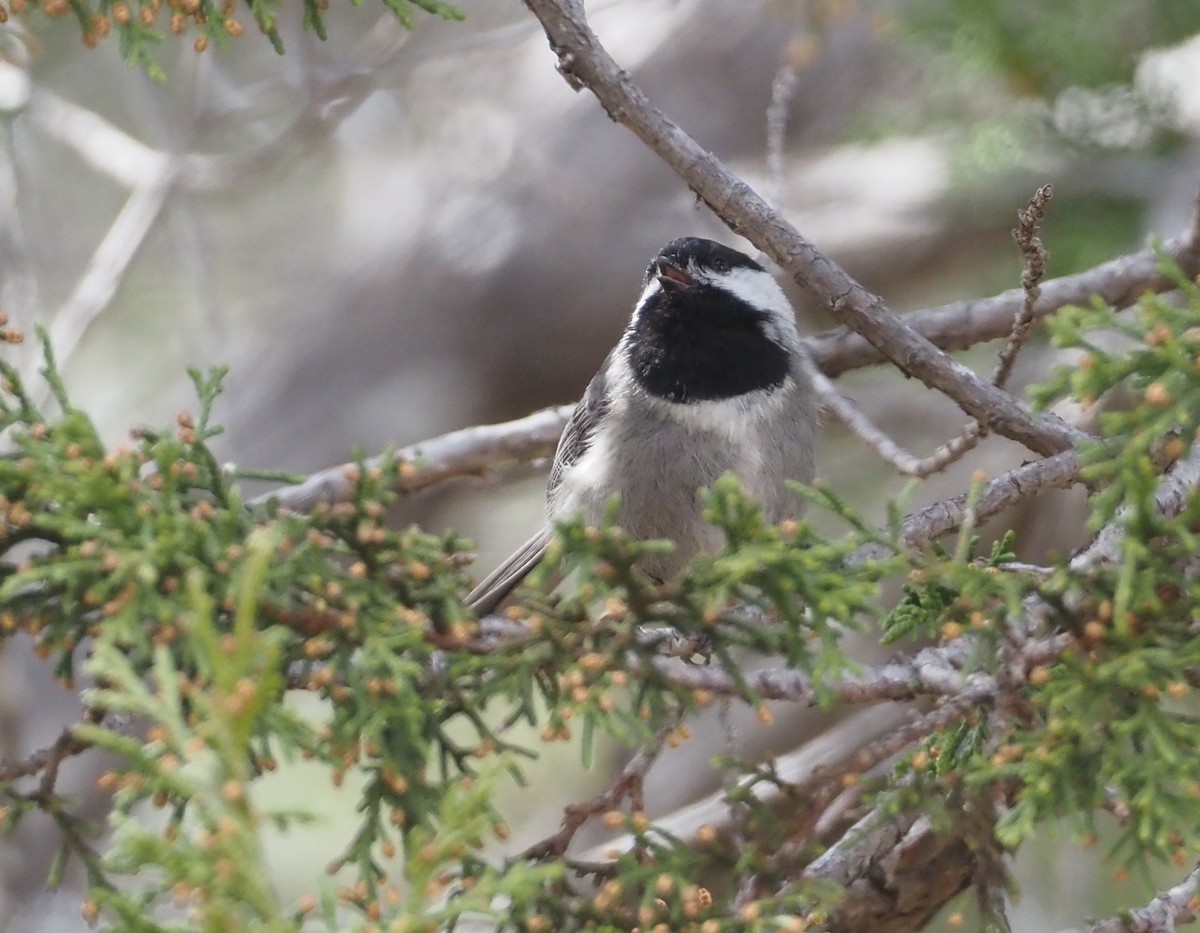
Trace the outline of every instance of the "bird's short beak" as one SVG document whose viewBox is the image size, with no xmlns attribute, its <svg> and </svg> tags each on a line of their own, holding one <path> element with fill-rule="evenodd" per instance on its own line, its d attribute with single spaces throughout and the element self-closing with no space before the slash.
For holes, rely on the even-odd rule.
<svg viewBox="0 0 1200 933">
<path fill-rule="evenodd" d="M 656 278 L 665 289 L 693 289 L 697 284 L 696 280 L 681 268 L 670 261 L 661 257 L 656 260 Z"/>
</svg>

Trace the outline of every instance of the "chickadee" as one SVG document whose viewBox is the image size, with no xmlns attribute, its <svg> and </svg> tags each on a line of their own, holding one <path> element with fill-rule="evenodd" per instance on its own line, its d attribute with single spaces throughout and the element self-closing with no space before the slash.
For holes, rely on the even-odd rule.
<svg viewBox="0 0 1200 933">
<path fill-rule="evenodd" d="M 468 597 L 468 603 L 480 616 L 492 612 L 544 556 L 554 521 L 577 515 L 593 526 L 602 523 L 611 497 L 619 494 L 618 524 L 637 539 L 663 538 L 676 543 L 672 552 L 647 556 L 641 569 L 660 582 L 670 579 L 697 553 L 714 552 L 722 545 L 722 534 L 704 519 L 697 492 L 730 471 L 739 476 L 747 493 L 761 502 L 770 523 L 798 516 L 803 501 L 784 486 L 787 479 L 808 482 L 813 476 L 817 402 L 799 363 L 802 352 L 793 309 L 775 279 L 747 255 L 708 239 L 684 237 L 667 244 L 650 263 L 630 323 L 573 412 L 558 446 L 547 488 L 548 524 L 490 574 Z"/>
</svg>

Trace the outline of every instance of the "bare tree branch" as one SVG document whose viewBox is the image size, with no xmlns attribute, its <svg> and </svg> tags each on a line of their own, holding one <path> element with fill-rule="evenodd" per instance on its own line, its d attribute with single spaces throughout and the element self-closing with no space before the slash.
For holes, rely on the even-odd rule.
<svg viewBox="0 0 1200 933">
<path fill-rule="evenodd" d="M 0 283 L 0 306 L 15 324 L 24 327 L 36 316 L 40 302 L 38 285 L 26 240 L 25 227 L 21 214 L 16 162 L 10 138 L 0 140 L 0 268 L 4 269 Z"/>
<path fill-rule="evenodd" d="M 923 928 L 939 909 L 968 885 L 975 871 L 975 856 L 966 840 L 934 831 L 928 819 L 910 814 L 892 815 L 876 810 L 867 815 L 803 872 L 806 880 L 832 881 L 842 887 L 845 893 L 828 925 L 836 933 L 867 931 L 874 933 L 905 933 Z"/>
<path fill-rule="evenodd" d="M 56 769 L 59 762 L 88 748 L 90 744 L 75 739 L 69 726 L 63 730 L 54 742 L 23 757 L 0 760 L 0 783 L 8 783 L 21 778 L 40 774 L 52 767 Z"/>
<path fill-rule="evenodd" d="M 906 475 L 923 478 L 941 471 L 975 448 L 986 433 L 984 425 L 978 421 L 969 422 L 957 436 L 944 443 L 930 456 L 918 458 L 902 448 L 875 424 L 852 402 L 839 393 L 829 378 L 809 363 L 809 376 L 822 403 L 853 433 L 875 450 L 880 457 Z M 1003 389 L 1010 375 L 1018 353 L 1028 338 L 1047 256 L 1045 249 L 1037 235 L 1038 225 L 1052 194 L 1051 185 L 1044 185 L 1037 191 L 1026 209 L 1019 213 L 1019 226 L 1013 232 L 1025 261 L 1022 283 L 1026 298 L 1013 322 L 1008 341 L 1001 351 L 992 378 L 993 385 Z"/>
<path fill-rule="evenodd" d="M 0 761 L 0 784 L 7 784 L 23 778 L 41 775 L 39 782 L 39 794 L 47 798 L 52 796 L 57 777 L 58 770 L 63 762 L 92 748 L 92 744 L 75 736 L 72 726 L 66 726 L 51 744 L 19 758 L 11 758 Z M 83 721 L 90 724 L 104 723 L 107 729 L 123 735 L 138 735 L 140 724 L 130 716 L 104 715 L 102 710 L 94 709 L 86 712 Z"/>
<path fill-rule="evenodd" d="M 976 522 L 984 521 L 1046 490 L 1070 487 L 1078 482 L 1082 464 L 1076 451 L 1067 452 L 1017 467 L 986 483 L 974 498 L 972 511 Z M 966 520 L 969 492 L 938 502 L 914 512 L 901 522 L 900 539 L 903 545 L 912 552 L 923 550 L 936 539 L 961 527 Z M 881 557 L 887 551 L 878 545 L 871 545 L 854 554 L 850 563 Z"/>
</svg>

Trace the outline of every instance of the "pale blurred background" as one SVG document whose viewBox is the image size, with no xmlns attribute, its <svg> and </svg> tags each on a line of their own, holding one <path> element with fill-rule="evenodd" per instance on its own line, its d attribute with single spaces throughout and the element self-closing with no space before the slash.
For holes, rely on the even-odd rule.
<svg viewBox="0 0 1200 933">
<path fill-rule="evenodd" d="M 186 366 L 227 363 L 232 370 L 218 416 L 228 427 L 219 455 L 240 465 L 308 471 L 457 428 L 574 400 L 622 329 L 647 260 L 663 242 L 685 233 L 733 239 L 649 151 L 560 78 L 540 29 L 518 0 L 463 0 L 465 23 L 419 18 L 411 35 L 373 5 L 329 10 L 327 44 L 300 30 L 298 7 L 283 17 L 284 58 L 253 32 L 203 56 L 169 37 L 158 50 L 169 80 L 158 86 L 120 62 L 113 39 L 88 53 L 68 19 L 0 25 L 0 304 L 17 326 L 50 323 L 72 393 L 116 444 L 132 425 L 169 422 L 180 408 L 194 408 Z M 1180 231 L 1188 221 L 1200 173 L 1200 4 L 1160 2 L 884 0 L 595 0 L 587 5 L 597 33 L 658 106 L 762 190 L 776 191 L 791 221 L 899 311 L 1018 286 L 1020 265 L 1008 231 L 1037 184 L 1053 181 L 1057 193 L 1043 231 L 1056 277 Z M 1012 915 L 1015 930 L 1049 930 L 1147 898 L 1151 881 L 1114 886 L 1097 850 L 1080 852 L 1065 833 L 1024 850 L 1016 869 L 1026 894 Z M 457 485 L 405 502 L 398 519 L 456 528 L 478 540 L 483 573 L 539 522 L 544 473 L 524 469 L 504 483 Z M 41 886 L 57 840 L 49 822 L 34 816 L 0 851 L 0 930 L 78 931 L 78 888 L 48 896 Z M 947 403 L 884 368 L 852 373 L 840 382 L 884 428 L 921 455 L 957 431 L 964 418 Z M 74 715 L 74 704 L 15 643 L 2 658 L 0 734 L 4 756 L 46 745 Z M 557 746 L 529 772 L 535 788 L 508 803 L 518 843 L 553 829 L 563 804 L 597 788 L 603 776 L 584 775 L 573 750 Z M 824 432 L 820 473 L 873 517 L 905 483 L 834 425 Z M 329 794 L 319 826 L 289 842 L 269 841 L 284 893 L 299 893 L 347 838 L 352 797 Z M 651 790 L 659 812 L 716 781 L 704 762 L 728 749 L 723 730 L 712 727 L 675 758 Z M 1019 515 L 1026 553 L 1069 547 L 1079 498 L 1061 495 Z M 995 472 L 1021 461 L 1021 450 L 994 441 L 914 495 L 916 505 L 960 490 L 971 469 Z M 788 114 L 782 165 L 769 169 L 767 110 L 789 67 L 795 87 L 777 103 Z M 1039 338 L 1020 359 L 1016 383 L 1037 379 L 1053 358 Z M 746 747 L 790 748 L 797 736 L 785 715 L 771 735 L 741 735 Z M 274 792 L 312 805 L 312 783 L 296 773 L 280 777 Z M 88 799 L 97 763 L 77 759 L 63 771 Z M 820 309 L 800 304 L 804 330 L 830 326 Z M 963 357 L 990 371 L 994 346 Z"/>
</svg>

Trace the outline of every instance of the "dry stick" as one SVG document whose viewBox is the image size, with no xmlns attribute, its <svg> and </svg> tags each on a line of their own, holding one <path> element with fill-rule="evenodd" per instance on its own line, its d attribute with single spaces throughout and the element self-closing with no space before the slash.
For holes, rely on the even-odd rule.
<svg viewBox="0 0 1200 933">
<path fill-rule="evenodd" d="M 74 738 L 71 726 L 63 729 L 58 738 L 51 744 L 20 758 L 0 760 L 0 784 L 5 784 L 26 777 L 42 773 L 52 768 L 56 771 L 59 763 L 66 758 L 74 756 L 90 746 Z"/>
<path fill-rule="evenodd" d="M 857 780 L 897 756 L 912 743 L 929 736 L 972 711 L 993 703 L 997 689 L 995 681 L 989 675 L 975 674 L 970 677 L 958 694 L 947 698 L 942 705 L 899 726 L 892 732 L 873 741 L 848 751 L 843 760 L 833 767 L 817 769 L 803 781 L 791 785 L 787 788 L 789 796 L 806 804 L 808 811 L 802 823 L 790 832 L 793 841 L 781 847 L 776 855 L 782 863 L 800 856 L 811 843 L 811 834 L 826 809 L 847 786 L 857 786 Z"/>
<path fill-rule="evenodd" d="M 802 789 L 799 799 L 815 796 L 819 789 L 839 782 L 844 775 L 866 771 L 976 705 L 991 702 L 1002 688 L 997 679 L 981 673 L 964 676 L 960 666 L 980 647 L 973 636 L 964 636 L 937 648 L 924 649 L 912 658 L 864 672 L 859 679 L 850 677 L 825 686 L 844 703 L 915 699 L 921 695 L 944 697 L 945 703 L 920 719 L 898 722 L 864 744 L 856 729 L 848 730 L 836 755 L 822 751 L 828 735 L 822 735 L 805 746 L 780 758 L 778 770 L 791 784 Z M 655 821 L 674 834 L 692 838 L 701 823 L 718 823 L 722 815 L 720 804 L 725 791 L 719 791 Z M 1053 663 L 1077 643 L 1070 633 L 1060 633 L 1025 644 L 1020 652 L 1021 678 L 1036 666 Z M 753 687 L 786 688 L 762 696 L 812 703 L 799 680 L 787 682 L 794 671 L 772 671 L 756 682 L 754 673 L 745 678 Z M 711 676 L 674 680 L 683 685 L 723 692 L 726 688 L 721 672 L 693 668 Z M 802 774 L 787 776 L 796 769 L 783 762 L 806 761 Z"/>
<path fill-rule="evenodd" d="M 880 457 L 906 475 L 923 478 L 945 469 L 975 447 L 986 432 L 984 424 L 977 420 L 966 425 L 958 435 L 941 446 L 930 456 L 920 459 L 902 448 L 880 429 L 852 402 L 839 393 L 829 378 L 811 366 L 810 378 L 823 402 L 844 425 L 875 450 Z M 1053 192 L 1049 184 L 1038 189 L 1027 208 L 1019 213 L 1019 224 L 1013 233 L 1025 262 L 1022 278 L 1024 302 L 1014 317 L 1006 345 L 1002 350 L 991 382 L 998 388 L 1004 388 L 1018 353 L 1027 340 L 1034 320 L 1034 311 L 1039 295 L 1039 284 L 1043 278 L 1047 253 L 1037 235 L 1038 226 Z"/>
<path fill-rule="evenodd" d="M 605 50 L 587 24 L 580 0 L 525 0 L 528 7 L 541 22 L 565 79 L 576 89 L 587 87 L 613 119 L 630 129 L 692 188 L 732 230 L 746 237 L 769 256 L 839 321 L 852 327 L 904 372 L 953 399 L 967 414 L 982 421 L 989 429 L 1015 440 L 1043 456 L 1064 451 L 1086 436 L 1053 416 L 1034 416 L 1013 396 L 989 384 L 921 336 L 794 229 L 742 180 L 655 108 Z"/>
<path fill-rule="evenodd" d="M 0 308 L 17 328 L 26 327 L 35 316 L 40 302 L 38 285 L 31 259 L 21 213 L 21 204 L 17 166 L 13 143 L 14 139 L 10 136 L 0 141 L 0 255 L 5 256 L 3 278 L 0 282 Z"/>
<path fill-rule="evenodd" d="M 1014 317 L 1011 331 L 1008 340 L 999 355 L 997 364 L 992 376 L 993 385 L 1004 388 L 1011 373 L 1017 355 L 1028 338 L 1034 319 L 1035 310 L 1040 294 L 1040 283 L 1044 277 L 1047 252 L 1038 234 L 1039 229 L 1046 207 L 1053 196 L 1053 187 L 1047 184 L 1040 187 L 1031 199 L 1027 208 L 1018 214 L 1019 224 L 1012 232 L 1024 261 L 1024 269 L 1021 280 L 1024 298 L 1021 308 Z"/>
<path fill-rule="evenodd" d="M 9 784 L 20 779 L 41 774 L 39 794 L 47 798 L 53 793 L 59 767 L 65 760 L 78 755 L 92 747 L 90 743 L 75 736 L 72 725 L 62 730 L 54 742 L 23 757 L 0 761 L 0 784 Z M 90 709 L 84 715 L 83 722 L 91 724 L 103 724 L 110 730 L 122 735 L 131 736 L 139 734 L 139 722 L 132 717 L 127 716 L 107 715 L 99 709 Z"/>
<path fill-rule="evenodd" d="M 133 189 L 130 197 L 113 222 L 67 301 L 51 319 L 50 339 L 60 365 L 66 363 L 90 327 L 107 308 L 126 271 L 175 186 L 207 190 L 223 188 L 259 169 L 276 163 L 280 151 L 300 133 L 318 126 L 336 126 L 371 90 L 369 83 L 354 74 L 335 79 L 319 87 L 321 94 L 275 136 L 242 152 L 219 155 L 162 152 L 147 146 L 97 114 L 41 88 L 34 92 L 25 111 L 31 122 L 52 137 L 74 149 L 92 167 Z M 378 49 L 366 42 L 359 46 L 365 67 L 382 64 L 396 47 Z M 39 404 L 49 397 L 48 386 L 34 391 Z"/>
<path fill-rule="evenodd" d="M 911 658 L 824 686 L 843 702 L 868 702 L 912 699 L 922 695 L 944 696 L 947 703 L 915 721 L 895 705 L 882 705 L 857 713 L 776 762 L 776 770 L 784 782 L 812 791 L 830 781 L 839 781 L 844 774 L 864 771 L 961 714 L 963 709 L 989 701 L 1001 688 L 993 677 L 979 673 L 964 676 L 959 667 L 979 647 L 972 636 L 964 636 L 937 648 L 924 649 Z M 727 816 L 724 789 L 655 820 L 655 825 L 674 836 L 693 841 L 702 825 L 720 825 Z M 812 703 L 811 685 L 794 670 L 756 672 L 745 678 L 764 697 Z M 1076 643 L 1070 633 L 1060 633 L 1028 643 L 1020 652 L 1024 672 L 1057 660 Z M 668 668 L 671 678 L 679 685 L 720 692 L 737 690 L 723 671 L 691 667 L 689 672 L 655 662 L 656 669 Z M 609 849 L 623 850 L 632 845 L 632 840 L 625 837 L 602 844 L 580 858 L 590 863 L 610 856 Z M 778 788 L 755 789 L 756 798 L 766 801 L 776 795 Z"/>
<path fill-rule="evenodd" d="M 818 770 L 835 767 L 842 759 L 848 746 L 890 735 L 910 718 L 904 709 L 896 705 L 882 705 L 858 711 L 811 740 L 801 748 L 779 757 L 775 763 L 775 771 L 783 782 L 799 783 Z M 727 817 L 725 790 L 720 790 L 654 821 L 654 826 L 665 833 L 689 843 L 695 842 L 701 828 L 720 826 Z M 632 847 L 634 840 L 626 835 L 594 846 L 577 857 L 580 862 L 603 862 Z M 752 790 L 756 799 L 764 803 L 779 797 L 779 787 L 758 783 Z"/>
<path fill-rule="evenodd" d="M 898 707 L 886 706 L 864 711 L 845 720 L 799 749 L 778 758 L 774 769 L 791 797 L 793 788 L 803 788 L 809 794 L 831 782 L 839 782 L 844 774 L 860 773 L 959 716 L 971 706 L 986 702 L 988 685 L 981 680 L 973 683 L 967 692 L 926 715 L 915 719 Z M 695 840 L 700 828 L 720 826 L 728 816 L 726 801 L 727 791 L 722 789 L 656 820 L 655 827 L 670 835 L 689 842 Z M 592 863 L 612 858 L 636 844 L 633 836 L 625 835 L 595 846 L 581 855 L 580 861 Z M 752 794 L 762 804 L 779 798 L 781 787 L 774 784 L 757 784 Z M 869 738 L 866 745 L 859 745 L 864 736 Z"/>
<path fill-rule="evenodd" d="M 107 307 L 146 236 L 161 212 L 176 178 L 177 166 L 173 161 L 166 161 L 132 193 L 98 246 L 70 296 L 53 317 L 49 329 L 49 339 L 61 366 L 70 358 L 91 325 Z M 33 393 L 39 405 L 49 397 L 49 387 L 39 384 Z"/>
</svg>

